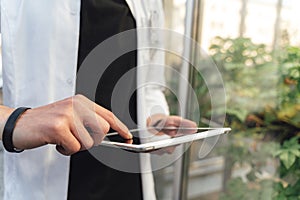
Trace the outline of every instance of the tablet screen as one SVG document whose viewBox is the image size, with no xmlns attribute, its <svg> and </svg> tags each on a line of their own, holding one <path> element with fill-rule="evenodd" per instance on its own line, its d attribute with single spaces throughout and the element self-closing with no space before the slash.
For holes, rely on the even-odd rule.
<svg viewBox="0 0 300 200">
<path fill-rule="evenodd" d="M 132 144 L 137 145 L 141 144 L 140 139 L 140 135 L 147 135 L 147 142 L 154 142 L 162 139 L 173 138 L 196 133 L 203 132 L 208 130 L 212 130 L 212 128 L 188 128 L 180 127 L 182 128 L 168 127 L 160 128 L 154 127 L 156 128 L 152 127 L 151 128 L 143 129 L 138 129 L 130 130 L 131 134 L 133 135 L 133 139 L 128 140 L 123 138 L 116 132 L 112 133 L 108 133 L 104 140 L 105 141 L 115 142 L 127 144 Z"/>
<path fill-rule="evenodd" d="M 136 145 L 140 144 L 140 140 L 139 137 L 135 136 L 134 135 L 133 139 L 130 140 L 122 138 L 120 135 L 109 135 L 105 137 L 104 141 L 108 141 L 122 143 L 132 144 L 136 144 Z"/>
</svg>

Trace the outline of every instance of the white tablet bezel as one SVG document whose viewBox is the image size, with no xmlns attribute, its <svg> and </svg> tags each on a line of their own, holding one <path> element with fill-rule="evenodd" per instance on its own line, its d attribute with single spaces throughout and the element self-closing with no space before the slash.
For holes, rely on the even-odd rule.
<svg viewBox="0 0 300 200">
<path fill-rule="evenodd" d="M 194 141 L 203 139 L 227 133 L 231 131 L 231 128 L 198 128 L 198 131 L 202 131 L 196 133 L 178 136 L 178 137 L 169 138 L 156 141 L 152 141 L 147 143 L 138 144 L 128 144 L 119 142 L 109 141 L 103 140 L 101 144 L 101 145 L 115 148 L 119 148 L 132 151 L 139 153 L 143 153 L 149 152 L 163 148 L 167 147 L 174 146 L 185 143 L 193 142 Z M 110 135 L 114 135 L 117 133 L 110 133 L 112 134 L 107 134 Z M 136 129 L 133 131 L 137 131 Z M 149 128 L 152 129 L 154 128 Z"/>
</svg>

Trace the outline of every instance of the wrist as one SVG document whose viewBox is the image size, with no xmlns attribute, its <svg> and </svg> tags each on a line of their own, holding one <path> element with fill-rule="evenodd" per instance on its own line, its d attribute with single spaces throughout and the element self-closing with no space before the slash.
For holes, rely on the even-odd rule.
<svg viewBox="0 0 300 200">
<path fill-rule="evenodd" d="M 0 114 L 1 112 L 0 119 L 0 138 L 2 141 L 2 135 L 5 124 L 7 120 L 14 110 L 14 109 L 8 107 L 0 106 Z"/>
<path fill-rule="evenodd" d="M 8 118 L 4 126 L 3 131 L 2 138 L 4 149 L 9 152 L 15 153 L 19 153 L 23 151 L 23 150 L 18 149 L 16 145 L 15 147 L 13 140 L 14 130 L 17 123 L 17 122 L 23 113 L 30 108 L 24 107 L 18 107 L 20 108 L 15 109 L 12 113 Z"/>
</svg>

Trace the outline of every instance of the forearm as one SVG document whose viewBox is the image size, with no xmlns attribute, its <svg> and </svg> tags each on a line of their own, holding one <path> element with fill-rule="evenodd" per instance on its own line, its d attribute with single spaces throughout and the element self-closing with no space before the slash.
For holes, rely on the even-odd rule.
<svg viewBox="0 0 300 200">
<path fill-rule="evenodd" d="M 2 137 L 3 129 L 8 118 L 13 111 L 13 110 L 14 109 L 10 108 L 4 106 L 0 106 L 0 138 L 2 141 Z"/>
<path fill-rule="evenodd" d="M 79 151 L 88 149 L 95 145 L 98 145 L 103 139 L 110 128 L 118 131 L 121 136 L 127 139 L 133 138 L 132 137 L 127 128 L 113 113 L 98 105 L 81 95 L 77 95 L 60 101 L 40 107 L 29 109 L 17 118 L 16 125 L 13 130 L 12 139 L 13 147 L 20 149 L 30 149 L 39 147 L 48 144 L 53 144 L 57 145 L 57 150 L 64 155 L 70 155 Z M 2 141 L 2 133 L 7 120 L 12 113 L 14 109 L 3 106 L 0 106 L 0 138 Z"/>
</svg>

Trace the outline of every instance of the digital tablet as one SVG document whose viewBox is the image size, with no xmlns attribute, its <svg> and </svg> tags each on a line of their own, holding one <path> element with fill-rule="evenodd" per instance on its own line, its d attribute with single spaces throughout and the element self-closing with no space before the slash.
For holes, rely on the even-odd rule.
<svg viewBox="0 0 300 200">
<path fill-rule="evenodd" d="M 104 139 L 101 144 L 102 145 L 115 148 L 119 148 L 139 153 L 144 153 L 149 152 L 163 148 L 174 146 L 199 140 L 227 133 L 231 131 L 231 128 L 182 128 L 168 127 L 160 128 L 155 127 L 151 128 L 143 129 L 138 129 L 130 130 L 133 136 L 133 140 L 128 140 L 124 139 L 116 132 L 107 134 L 107 135 Z M 145 139 L 139 139 L 144 137 L 147 136 Z"/>
</svg>

